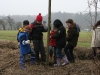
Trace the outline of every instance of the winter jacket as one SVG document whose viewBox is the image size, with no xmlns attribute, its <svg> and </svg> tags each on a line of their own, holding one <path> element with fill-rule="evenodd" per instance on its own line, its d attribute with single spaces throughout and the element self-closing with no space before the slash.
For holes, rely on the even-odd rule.
<svg viewBox="0 0 100 75">
<path fill-rule="evenodd" d="M 67 34 L 66 40 L 68 43 L 69 44 L 73 46 L 74 47 L 76 47 L 78 40 L 79 34 L 79 30 L 78 32 L 76 27 L 72 27 L 74 28 L 69 28 L 67 32 L 68 36 Z"/>
<path fill-rule="evenodd" d="M 51 38 L 55 38 L 57 40 L 57 44 L 56 47 L 61 48 L 65 47 L 66 43 L 66 30 L 62 23 L 59 19 L 56 19 L 53 24 L 55 28 L 56 27 L 58 29 L 55 35 L 51 36 Z"/>
<path fill-rule="evenodd" d="M 26 54 L 30 52 L 31 51 L 30 44 L 26 44 L 25 41 L 27 41 L 29 36 L 30 35 L 26 32 L 20 32 L 18 36 L 18 39 L 20 43 L 20 54 Z"/>
<path fill-rule="evenodd" d="M 50 46 L 56 47 L 56 39 L 50 38 Z M 56 34 L 56 33 L 53 29 L 50 34 L 50 36 L 52 36 Z"/>
<path fill-rule="evenodd" d="M 32 38 L 32 40 L 42 40 L 43 38 L 43 33 L 41 32 L 47 32 L 47 28 L 46 30 L 42 24 L 39 24 L 35 22 L 33 22 L 33 24 L 32 22 L 30 26 L 32 29 L 32 33 L 31 31 L 30 35 Z"/>
<path fill-rule="evenodd" d="M 94 31 L 93 29 L 92 38 L 91 47 L 100 47 L 100 26 L 98 26 Z"/>
</svg>

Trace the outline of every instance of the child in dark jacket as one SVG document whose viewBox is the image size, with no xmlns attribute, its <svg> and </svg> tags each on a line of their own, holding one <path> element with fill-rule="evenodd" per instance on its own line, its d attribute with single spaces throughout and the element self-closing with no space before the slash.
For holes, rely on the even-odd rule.
<svg viewBox="0 0 100 75">
<path fill-rule="evenodd" d="M 30 26 L 25 26 L 24 28 L 24 32 L 20 32 L 18 36 L 18 39 L 20 43 L 20 63 L 21 69 L 23 69 L 24 71 L 25 67 L 24 64 L 25 66 L 25 58 L 27 54 L 31 54 L 30 62 L 33 64 L 33 63 L 36 64 L 35 59 L 35 52 L 31 50 L 30 45 L 30 41 L 28 37 L 29 37 L 29 32 L 30 34 L 31 30 Z"/>
<path fill-rule="evenodd" d="M 47 29 L 45 29 L 42 23 L 43 18 L 40 12 L 39 15 L 36 16 L 36 20 L 32 23 L 31 22 L 30 26 L 32 29 L 31 35 L 30 35 L 32 38 L 34 46 L 34 50 L 36 54 L 36 58 L 37 62 L 40 62 L 39 53 L 41 54 L 41 62 L 42 60 L 43 64 L 46 64 L 46 57 L 44 45 L 43 38 L 43 32 L 47 32 Z"/>
<path fill-rule="evenodd" d="M 56 59 L 57 63 L 58 64 L 54 64 L 54 66 L 60 66 L 61 64 L 61 59 L 63 59 L 63 61 L 64 61 L 62 65 L 64 65 L 68 64 L 68 61 L 66 56 L 62 54 L 62 49 L 65 47 L 66 43 L 66 30 L 62 23 L 59 19 L 56 19 L 53 23 L 54 27 L 57 28 L 57 33 L 55 35 L 51 36 L 51 38 L 55 38 L 57 41 L 56 48 L 57 46 L 56 53 L 57 61 Z"/>
<path fill-rule="evenodd" d="M 55 39 L 51 38 L 51 36 L 52 36 L 56 34 L 57 30 L 55 27 L 50 33 L 50 47 L 49 45 L 50 51 L 50 57 L 52 60 L 53 52 L 54 54 L 54 63 L 56 63 L 56 39 L 54 38 Z M 54 52 L 53 51 L 54 48 Z"/>
<path fill-rule="evenodd" d="M 72 19 L 68 19 L 66 22 L 68 27 L 68 32 L 67 30 L 68 36 L 67 35 L 66 40 L 68 43 L 65 47 L 64 51 L 65 51 L 66 56 L 67 56 L 69 61 L 73 63 L 75 62 L 74 54 L 73 53 L 74 47 L 76 47 L 78 40 L 79 35 L 79 31 L 77 29 L 76 25 Z"/>
</svg>

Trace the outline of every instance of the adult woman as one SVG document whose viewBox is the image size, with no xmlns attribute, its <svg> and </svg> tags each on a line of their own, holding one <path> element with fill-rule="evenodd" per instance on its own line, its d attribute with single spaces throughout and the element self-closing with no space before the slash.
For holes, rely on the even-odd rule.
<svg viewBox="0 0 100 75">
<path fill-rule="evenodd" d="M 93 29 L 92 40 L 91 45 L 93 52 L 93 56 L 96 57 L 96 52 L 99 47 L 100 49 L 100 20 L 98 21 L 97 22 L 94 26 Z"/>
</svg>

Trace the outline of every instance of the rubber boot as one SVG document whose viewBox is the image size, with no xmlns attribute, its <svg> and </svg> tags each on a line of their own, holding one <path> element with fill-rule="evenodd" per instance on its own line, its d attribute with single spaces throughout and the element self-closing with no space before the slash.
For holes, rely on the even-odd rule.
<svg viewBox="0 0 100 75">
<path fill-rule="evenodd" d="M 20 66 L 22 70 L 25 70 L 26 69 L 25 64 L 20 63 Z"/>
<path fill-rule="evenodd" d="M 68 58 L 65 56 L 67 55 L 63 56 L 63 58 L 62 58 L 64 62 L 63 62 L 62 66 L 66 65 L 70 62 L 68 62 Z"/>
<path fill-rule="evenodd" d="M 57 64 L 54 64 L 54 66 L 58 66 L 58 68 L 61 64 L 61 58 L 57 58 L 57 61 L 56 59 Z"/>
<path fill-rule="evenodd" d="M 37 64 L 36 59 L 36 57 L 31 57 L 30 62 L 31 64 L 35 64 L 36 65 Z"/>
</svg>

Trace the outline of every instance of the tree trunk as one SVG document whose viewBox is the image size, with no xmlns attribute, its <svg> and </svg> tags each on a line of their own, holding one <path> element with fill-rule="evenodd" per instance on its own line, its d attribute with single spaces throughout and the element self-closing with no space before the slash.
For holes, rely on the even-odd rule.
<svg viewBox="0 0 100 75">
<path fill-rule="evenodd" d="M 49 4 L 48 9 L 48 27 L 47 40 L 47 66 L 49 63 L 49 46 L 50 34 L 50 30 L 51 18 L 51 0 L 49 0 L 49 2 L 48 6 Z"/>
</svg>

